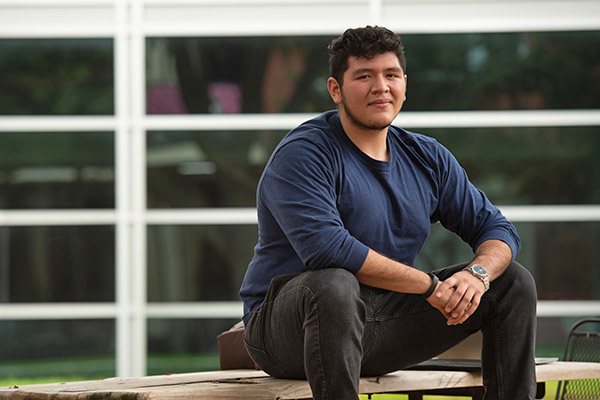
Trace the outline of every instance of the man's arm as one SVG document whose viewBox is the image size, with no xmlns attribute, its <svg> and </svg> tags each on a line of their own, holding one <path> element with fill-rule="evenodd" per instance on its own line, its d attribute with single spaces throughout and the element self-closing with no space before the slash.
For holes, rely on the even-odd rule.
<svg viewBox="0 0 600 400">
<path fill-rule="evenodd" d="M 402 263 L 393 260 L 369 249 L 367 256 L 363 264 L 356 274 L 357 279 L 362 283 L 375 287 L 397 292 L 417 294 L 425 293 L 432 283 L 431 278 L 424 272 Z"/>
<path fill-rule="evenodd" d="M 431 278 L 424 272 L 399 262 L 390 259 L 370 249 L 366 258 L 356 275 L 359 282 L 372 286 L 397 292 L 418 294 L 425 293 L 431 284 Z M 447 318 L 449 326 L 462 323 L 474 313 L 485 290 L 483 282 L 466 271 L 460 271 L 444 281 L 439 283 L 433 295 L 426 300 Z M 484 242 L 477 248 L 475 257 L 470 264 L 479 264 L 487 270 L 491 281 L 500 276 L 512 260 L 512 253 L 509 246 L 498 240 L 489 240 Z"/>
</svg>

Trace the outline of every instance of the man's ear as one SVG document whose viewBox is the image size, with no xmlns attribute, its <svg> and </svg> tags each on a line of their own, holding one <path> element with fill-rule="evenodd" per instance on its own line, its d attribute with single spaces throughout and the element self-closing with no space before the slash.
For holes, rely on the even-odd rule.
<svg viewBox="0 0 600 400">
<path fill-rule="evenodd" d="M 335 104 L 341 104 L 342 100 L 341 87 L 337 80 L 333 77 L 329 77 L 327 83 L 327 87 L 330 95 L 332 99 Z"/>
</svg>

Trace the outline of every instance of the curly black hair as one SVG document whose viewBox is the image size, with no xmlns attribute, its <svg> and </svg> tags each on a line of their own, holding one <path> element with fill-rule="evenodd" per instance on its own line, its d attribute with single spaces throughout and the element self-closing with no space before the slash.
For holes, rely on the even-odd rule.
<svg viewBox="0 0 600 400">
<path fill-rule="evenodd" d="M 388 52 L 393 52 L 397 55 L 401 67 L 404 73 L 406 73 L 406 60 L 403 44 L 399 36 L 387 28 L 376 26 L 367 26 L 362 28 L 348 29 L 340 36 L 332 41 L 328 46 L 330 74 L 334 78 L 342 85 L 343 75 L 348 67 L 348 58 L 351 56 L 357 57 L 372 58 L 376 55 Z"/>
</svg>

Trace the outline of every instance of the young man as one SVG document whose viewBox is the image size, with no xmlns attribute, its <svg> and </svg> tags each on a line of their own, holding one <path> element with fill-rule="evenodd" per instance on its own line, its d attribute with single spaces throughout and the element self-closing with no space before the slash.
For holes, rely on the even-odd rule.
<svg viewBox="0 0 600 400">
<path fill-rule="evenodd" d="M 250 355 L 261 368 L 274 377 L 308 379 L 315 399 L 358 399 L 358 377 L 384 374 L 434 357 L 481 329 L 483 333 L 482 364 L 486 399 L 534 399 L 535 389 L 534 345 L 536 314 L 536 293 L 532 276 L 514 260 L 521 246 L 515 229 L 470 181 L 453 156 L 435 140 L 391 126 L 406 97 L 406 63 L 401 38 L 383 27 L 368 27 L 348 30 L 329 45 L 331 76 L 326 85 L 337 108 L 303 124 L 290 132 L 275 150 L 264 171 L 257 190 L 259 239 L 240 292 L 245 305 L 245 342 Z M 415 259 L 428 235 L 431 224 L 438 221 L 474 248 L 475 256 L 470 262 L 441 269 L 429 275 L 415 267 Z"/>
</svg>

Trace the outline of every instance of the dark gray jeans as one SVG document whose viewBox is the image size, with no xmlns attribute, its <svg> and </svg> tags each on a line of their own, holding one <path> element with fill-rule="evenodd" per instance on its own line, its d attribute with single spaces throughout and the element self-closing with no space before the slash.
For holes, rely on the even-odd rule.
<svg viewBox="0 0 600 400">
<path fill-rule="evenodd" d="M 509 400 L 534 399 L 536 389 L 534 354 L 536 327 L 536 291 L 533 279 L 527 270 L 515 262 L 498 278 L 492 282 L 490 290 L 484 295 L 477 311 L 460 326 L 447 326 L 443 315 L 418 295 L 403 294 L 360 285 L 353 273 L 337 268 L 311 271 L 274 278 L 264 301 L 247 323 L 244 337 L 248 351 L 256 363 L 270 375 L 281 378 L 308 379 L 315 399 L 358 399 L 359 376 L 377 376 L 421 362 L 443 352 L 479 330 L 483 332 L 482 365 L 486 400 L 494 399 Z M 434 272 L 443 280 L 463 268 L 465 263 Z"/>
</svg>

